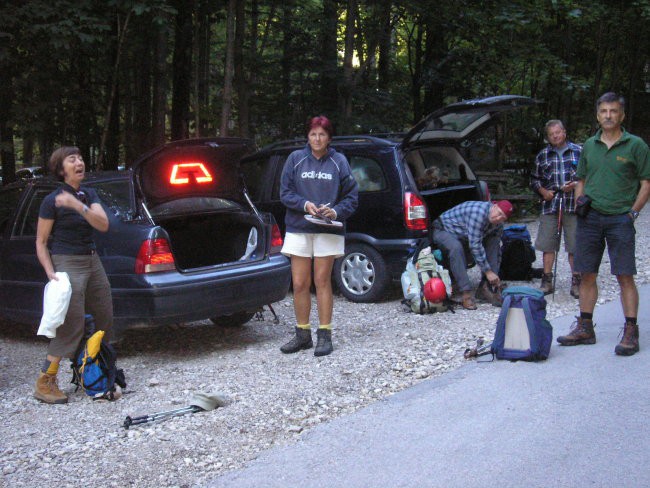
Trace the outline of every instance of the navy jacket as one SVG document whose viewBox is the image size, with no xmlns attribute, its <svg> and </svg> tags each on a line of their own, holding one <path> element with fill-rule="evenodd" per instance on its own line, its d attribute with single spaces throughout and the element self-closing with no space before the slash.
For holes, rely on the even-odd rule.
<svg viewBox="0 0 650 488">
<path fill-rule="evenodd" d="M 295 151 L 289 155 L 285 164 L 281 178 L 281 188 L 280 195 L 282 203 L 287 207 L 285 222 L 287 232 L 302 233 L 330 233 L 344 235 L 345 228 L 324 227 L 309 222 L 304 218 L 306 201 L 310 201 L 316 205 L 326 204 L 336 212 L 338 221 L 344 221 L 354 213 L 358 204 L 358 186 L 351 172 L 349 164 L 345 156 L 329 148 L 327 154 L 320 159 L 315 159 L 308 144 L 304 149 Z"/>
</svg>

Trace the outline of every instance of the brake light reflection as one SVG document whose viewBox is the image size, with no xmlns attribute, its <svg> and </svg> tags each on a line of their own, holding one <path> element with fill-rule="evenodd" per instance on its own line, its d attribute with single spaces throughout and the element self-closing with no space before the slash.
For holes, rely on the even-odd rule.
<svg viewBox="0 0 650 488">
<path fill-rule="evenodd" d="M 199 162 L 189 162 L 187 163 L 177 163 L 173 164 L 171 174 L 169 180 L 170 184 L 175 185 L 187 185 L 193 182 L 200 184 L 208 183 L 213 181 L 213 177 L 203 163 Z"/>
</svg>

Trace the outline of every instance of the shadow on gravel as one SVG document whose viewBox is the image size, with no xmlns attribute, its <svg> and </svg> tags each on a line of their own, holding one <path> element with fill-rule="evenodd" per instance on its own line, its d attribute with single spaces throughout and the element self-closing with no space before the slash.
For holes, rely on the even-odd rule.
<svg viewBox="0 0 650 488">
<path fill-rule="evenodd" d="M 38 325 L 30 325 L 20 324 L 6 320 L 0 318 L 0 337 L 12 340 L 20 341 L 25 340 L 32 342 L 34 341 L 47 342 L 46 338 L 37 336 L 36 334 L 38 330 Z"/>
<path fill-rule="evenodd" d="M 219 350 L 228 351 L 246 348 L 250 345 L 268 343 L 275 344 L 285 332 L 282 325 L 275 325 L 270 321 L 261 321 L 254 319 L 241 327 L 224 327 L 216 326 L 207 321 L 169 326 L 128 330 L 123 333 L 121 339 L 113 344 L 120 357 L 136 356 L 143 353 L 151 353 L 173 357 L 179 357 L 189 354 L 211 353 Z M 46 337 L 36 335 L 38 327 L 0 320 L 0 339 L 16 342 L 46 345 L 48 341 Z"/>
<path fill-rule="evenodd" d="M 259 344 L 268 342 L 275 343 L 275 334 L 269 332 L 276 327 L 281 334 L 281 326 L 273 326 L 266 322 L 252 320 L 244 326 L 238 327 L 220 327 L 207 323 L 196 323 L 148 329 L 139 329 L 126 331 L 121 341 L 115 345 L 120 357 L 136 356 L 145 353 L 154 353 L 158 355 L 166 355 L 170 357 L 180 357 L 191 353 L 194 357 L 198 354 L 243 349 L 253 344 Z"/>
</svg>

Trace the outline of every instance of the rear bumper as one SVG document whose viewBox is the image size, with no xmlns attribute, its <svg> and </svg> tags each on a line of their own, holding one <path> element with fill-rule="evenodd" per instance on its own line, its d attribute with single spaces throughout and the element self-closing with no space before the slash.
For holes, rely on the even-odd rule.
<svg viewBox="0 0 650 488">
<path fill-rule="evenodd" d="M 289 288 L 291 275 L 289 262 L 286 257 L 279 255 L 272 257 L 262 265 L 222 271 L 211 276 L 203 274 L 197 277 L 175 273 L 163 273 L 144 276 L 139 288 L 113 288 L 114 324 L 117 329 L 125 329 L 140 325 L 162 325 L 201 320 L 243 311 L 255 311 L 264 305 L 278 301 L 285 297 Z"/>
</svg>

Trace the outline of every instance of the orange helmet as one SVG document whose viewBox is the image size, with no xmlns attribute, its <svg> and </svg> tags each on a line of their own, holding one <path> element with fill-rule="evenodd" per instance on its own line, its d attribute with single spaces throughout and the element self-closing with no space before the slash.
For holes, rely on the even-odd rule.
<svg viewBox="0 0 650 488">
<path fill-rule="evenodd" d="M 429 302 L 434 303 L 440 303 L 444 301 L 447 297 L 446 288 L 444 283 L 442 279 L 436 277 L 428 280 L 424 285 L 424 296 Z"/>
</svg>

